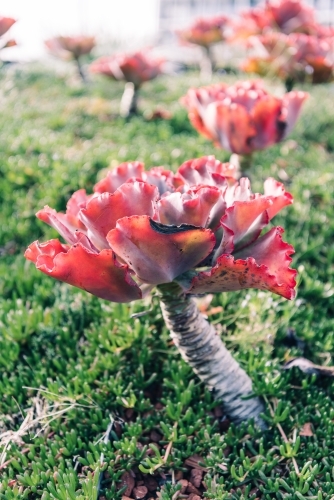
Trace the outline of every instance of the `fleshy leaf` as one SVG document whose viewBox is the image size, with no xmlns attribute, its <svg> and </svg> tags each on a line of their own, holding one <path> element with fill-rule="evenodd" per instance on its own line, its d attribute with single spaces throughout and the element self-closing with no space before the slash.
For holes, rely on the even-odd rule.
<svg viewBox="0 0 334 500">
<path fill-rule="evenodd" d="M 282 240 L 282 235 L 285 231 L 280 227 L 274 227 L 269 231 L 251 244 L 238 252 L 235 252 L 235 257 L 243 259 L 250 257 L 253 257 L 258 264 L 265 265 L 268 269 L 269 273 L 275 276 L 279 283 L 286 283 L 289 287 L 293 288 L 296 284 L 295 280 L 296 272 L 294 269 L 288 268 L 292 260 L 290 255 L 294 253 L 293 247 Z"/>
<path fill-rule="evenodd" d="M 291 261 L 290 254 L 294 252 L 292 246 L 282 241 L 281 236 L 283 229 L 279 228 L 274 228 L 258 240 L 252 245 L 239 252 L 234 256 L 225 254 L 218 258 L 217 263 L 211 270 L 198 273 L 187 286 L 185 279 L 182 284 L 187 293 L 197 294 L 208 293 L 214 293 L 252 288 L 267 290 L 292 300 L 295 296 L 295 292 L 294 288 L 296 284 L 295 279 L 296 271 L 288 267 Z"/>
<path fill-rule="evenodd" d="M 267 178 L 264 183 L 264 195 L 268 197 L 269 196 L 272 201 L 272 205 L 267 208 L 268 215 L 270 220 L 284 207 L 293 203 L 293 198 L 291 194 L 285 191 L 284 185 L 278 182 L 272 178 Z"/>
<path fill-rule="evenodd" d="M 233 241 L 235 250 L 239 249 L 246 245 L 248 245 L 258 237 L 264 227 L 268 224 L 269 220 L 267 209 L 272 205 L 272 201 L 268 198 L 262 196 L 249 201 L 242 202 L 237 201 L 230 207 L 226 211 L 221 220 L 223 225 L 233 231 L 234 235 Z"/>
<path fill-rule="evenodd" d="M 253 148 L 259 150 L 263 149 L 281 140 L 285 135 L 286 123 L 281 119 L 282 102 L 280 99 L 267 95 L 261 100 L 257 102 L 252 112 L 253 122 L 256 130 L 256 134 L 252 142 Z"/>
<path fill-rule="evenodd" d="M 216 159 L 213 155 L 209 156 L 205 156 L 197 159 L 192 159 L 185 162 L 178 168 L 177 175 L 179 176 L 190 186 L 203 184 L 204 185 L 217 185 L 215 180 L 219 175 L 222 178 L 220 184 L 226 184 L 225 177 L 229 177 L 236 178 L 236 171 L 235 166 L 230 163 L 222 163 Z"/>
<path fill-rule="evenodd" d="M 216 239 L 210 230 L 184 225 L 178 227 L 159 224 L 153 221 L 147 216 L 133 216 L 123 218 L 117 222 L 116 228 L 110 231 L 107 236 L 108 242 L 117 255 L 132 268 L 141 280 L 148 283 L 155 284 L 170 282 L 177 276 L 197 265 L 212 251 Z"/>
<path fill-rule="evenodd" d="M 94 192 L 101 193 L 108 192 L 113 193 L 124 183 L 133 178 L 141 178 L 144 167 L 143 163 L 136 161 L 134 162 L 126 162 L 121 164 L 116 168 L 108 172 L 107 176 L 98 182 L 94 187 Z"/>
<path fill-rule="evenodd" d="M 155 186 L 142 182 L 136 181 L 123 184 L 113 194 L 109 193 L 104 193 L 91 199 L 87 205 L 86 209 L 81 210 L 79 217 L 88 229 L 90 238 L 99 249 L 109 248 L 106 238 L 108 232 L 116 227 L 117 220 L 127 216 L 136 215 L 144 215 L 153 216 L 154 212 L 154 203 L 158 196 L 158 190 Z"/>
<path fill-rule="evenodd" d="M 75 227 L 79 229 L 83 229 L 86 227 L 82 223 L 78 218 L 79 211 L 83 208 L 85 208 L 88 202 L 92 197 L 92 195 L 87 196 L 85 189 L 81 189 L 73 193 L 66 206 L 66 213 L 68 221 Z"/>
<path fill-rule="evenodd" d="M 79 244 L 71 247 L 62 244 L 57 240 L 51 240 L 41 245 L 37 240 L 29 246 L 25 253 L 25 257 L 35 263 L 37 269 L 54 278 L 87 291 L 100 298 L 115 302 L 128 302 L 142 298 L 141 290 L 131 277 L 129 271 L 128 266 L 120 264 L 116 259 L 114 253 L 110 250 L 104 250 L 97 254 L 91 253 Z"/>
<path fill-rule="evenodd" d="M 215 120 L 214 124 L 218 138 L 216 145 L 238 154 L 247 154 L 251 153 L 253 149 L 251 145 L 256 132 L 256 131 L 250 118 L 249 112 L 242 106 L 234 102 L 226 104 L 223 101 L 222 103 L 212 104 L 210 106 L 215 107 L 215 114 L 209 119 Z"/>
<path fill-rule="evenodd" d="M 208 227 L 212 228 L 218 224 L 220 216 L 224 213 L 225 206 L 220 192 L 217 188 L 211 187 L 205 187 L 201 186 L 198 190 L 194 191 L 189 190 L 188 192 L 182 194 L 178 192 L 163 197 L 158 203 L 158 215 L 161 223 L 166 224 L 179 225 L 183 223 L 190 224 L 200 227 Z M 214 209 L 218 203 L 221 209 L 218 215 L 215 214 Z"/>
<path fill-rule="evenodd" d="M 35 214 L 41 220 L 57 230 L 57 231 L 65 240 L 67 242 L 74 245 L 79 243 L 86 248 L 91 251 L 96 252 L 96 249 L 85 233 L 80 230 L 76 229 L 76 227 L 72 226 L 71 222 L 66 214 L 55 212 L 57 211 L 47 206 Z M 82 230 L 86 233 L 86 229 Z"/>
</svg>

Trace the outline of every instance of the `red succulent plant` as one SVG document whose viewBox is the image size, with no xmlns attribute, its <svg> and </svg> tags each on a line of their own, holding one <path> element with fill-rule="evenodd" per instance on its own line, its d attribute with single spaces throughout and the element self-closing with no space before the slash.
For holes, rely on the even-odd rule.
<svg viewBox="0 0 334 500">
<path fill-rule="evenodd" d="M 126 117 L 137 112 L 137 108 L 138 90 L 142 84 L 157 77 L 162 71 L 163 59 L 152 56 L 149 52 L 138 51 L 131 54 L 116 54 L 112 56 L 102 57 L 93 62 L 90 66 L 91 72 L 101 74 L 115 80 L 122 80 L 126 82 L 125 90 L 121 101 L 120 110 L 121 115 Z"/>
<path fill-rule="evenodd" d="M 191 25 L 189 27 L 182 30 L 177 30 L 176 32 L 178 36 L 182 41 L 206 47 L 208 47 L 213 44 L 224 40 L 226 37 L 225 29 L 229 26 L 230 20 L 226 15 L 220 15 L 209 18 L 199 18 Z"/>
<path fill-rule="evenodd" d="M 292 202 L 291 194 L 285 193 L 283 186 L 272 179 L 265 181 L 265 195 L 251 193 L 248 179 L 241 179 L 239 183 L 230 176 L 233 171 L 229 164 L 221 164 L 213 156 L 185 162 L 175 175 L 160 166 L 145 172 L 140 162 L 123 163 L 95 185 L 94 194 L 88 195 L 82 190 L 76 191 L 69 201 L 65 215 L 47 207 L 37 213 L 37 217 L 55 228 L 67 242 L 52 240 L 45 243 L 34 242 L 24 254 L 44 273 L 88 291 L 102 298 L 116 302 L 128 302 L 142 297 L 144 289 L 175 280 L 180 283 L 185 293 L 201 293 L 254 288 L 270 290 L 288 298 L 294 297 L 295 272 L 289 268 L 292 247 L 281 240 L 282 228 L 273 228 L 263 235 L 262 230 L 279 210 Z"/>
<path fill-rule="evenodd" d="M 53 38 L 52 38 L 45 41 L 45 45 L 50 52 L 54 55 L 58 57 L 68 58 L 72 58 L 76 59 L 83 55 L 89 54 L 95 46 L 95 37 L 87 36 L 58 36 Z"/>
<path fill-rule="evenodd" d="M 138 87 L 145 82 L 153 79 L 161 73 L 161 68 L 164 61 L 160 58 L 155 58 L 147 52 L 139 51 L 131 54 L 116 54 L 113 56 L 99 58 L 90 65 L 90 72 L 102 74 L 116 80 L 121 80 L 132 83 L 137 87 Z"/>
<path fill-rule="evenodd" d="M 300 0 L 268 0 L 261 6 L 250 9 L 242 13 L 240 17 L 233 24 L 233 32 L 232 39 L 246 38 L 253 35 L 265 34 L 266 32 L 276 31 L 288 34 L 291 33 L 302 33 L 321 36 L 322 31 L 322 27 L 317 24 L 315 14 L 315 10 L 310 6 Z"/>
<path fill-rule="evenodd" d="M 223 148 L 237 154 L 248 155 L 257 150 L 261 150 L 283 140 L 291 131 L 298 117 L 302 105 L 308 94 L 304 92 L 291 92 L 286 94 L 281 98 L 275 97 L 267 93 L 263 86 L 262 80 L 238 82 L 231 86 L 223 83 L 199 88 L 190 88 L 181 101 L 188 111 L 190 121 L 197 131 L 214 142 L 216 146 Z"/>
<path fill-rule="evenodd" d="M 74 59 L 77 64 L 78 71 L 84 82 L 85 80 L 85 75 L 82 69 L 80 61 L 81 56 L 85 55 L 90 53 L 95 46 L 95 37 L 89 36 L 85 36 L 81 35 L 79 36 L 59 36 L 49 39 L 44 42 L 46 47 L 49 51 L 49 52 L 55 56 L 66 60 L 70 59 Z"/>
<path fill-rule="evenodd" d="M 287 83 L 287 88 L 291 88 L 295 82 L 323 83 L 332 81 L 334 78 L 334 43 L 333 38 L 328 37 L 319 39 L 318 37 L 304 34 L 295 33 L 288 35 L 273 32 L 259 37 L 251 37 L 247 45 L 254 50 L 254 54 L 245 61 L 241 67 L 244 71 L 252 73 L 257 73 L 263 76 L 276 76 Z"/>
<path fill-rule="evenodd" d="M 182 42 L 189 43 L 201 46 L 204 52 L 200 64 L 202 77 L 211 77 L 214 64 L 214 59 L 211 50 L 211 46 L 216 43 L 226 40 L 228 36 L 230 23 L 231 23 L 230 18 L 224 15 L 220 15 L 209 18 L 200 18 L 187 28 L 182 30 L 177 30 L 176 33 Z"/>
<path fill-rule="evenodd" d="M 93 194 L 87 195 L 84 189 L 75 192 L 68 202 L 66 213 L 59 213 L 46 206 L 36 216 L 56 229 L 64 239 L 65 243 L 55 239 L 42 243 L 35 241 L 26 250 L 25 257 L 35 263 L 37 269 L 50 276 L 85 290 L 101 298 L 116 302 L 129 302 L 141 298 L 155 287 L 159 296 L 163 316 L 174 342 L 184 358 L 218 399 L 224 401 L 224 410 L 235 423 L 254 417 L 258 426 L 265 427 L 260 415 L 263 410 L 262 400 L 251 396 L 251 381 L 226 348 L 212 325 L 201 315 L 190 295 L 254 288 L 271 291 L 289 299 L 294 297 L 296 271 L 290 268 L 293 247 L 282 240 L 283 228 L 275 226 L 263 233 L 270 220 L 284 207 L 292 203 L 291 195 L 285 192 L 283 185 L 272 179 L 267 179 L 264 185 L 264 194 L 252 194 L 249 181 L 246 177 L 237 182 L 233 165 L 220 163 L 212 156 L 186 161 L 175 174 L 163 167 L 155 167 L 145 172 L 141 162 L 128 162 L 120 165 L 95 185 Z"/>
</svg>

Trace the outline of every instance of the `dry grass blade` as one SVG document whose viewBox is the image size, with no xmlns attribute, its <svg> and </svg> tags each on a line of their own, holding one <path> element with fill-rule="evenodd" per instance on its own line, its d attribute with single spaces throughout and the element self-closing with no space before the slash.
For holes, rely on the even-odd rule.
<svg viewBox="0 0 334 500">
<path fill-rule="evenodd" d="M 31 399 L 32 403 L 31 407 L 25 410 L 25 415 L 22 422 L 17 430 L 6 430 L 0 434 L 0 448 L 2 448 L 0 456 L 0 470 L 9 464 L 10 460 L 6 461 L 7 453 L 12 444 L 24 445 L 23 437 L 30 433 L 34 434 L 35 437 L 43 433 L 47 433 L 50 423 L 55 420 L 60 418 L 71 410 L 77 407 L 86 408 L 93 408 L 96 404 L 88 405 L 80 404 L 74 399 L 67 396 L 61 397 L 42 388 L 38 389 L 37 388 L 25 387 L 27 389 L 32 389 L 37 391 L 37 395 Z M 59 400 L 52 403 L 42 394 L 47 393 L 49 397 L 52 395 Z"/>
</svg>

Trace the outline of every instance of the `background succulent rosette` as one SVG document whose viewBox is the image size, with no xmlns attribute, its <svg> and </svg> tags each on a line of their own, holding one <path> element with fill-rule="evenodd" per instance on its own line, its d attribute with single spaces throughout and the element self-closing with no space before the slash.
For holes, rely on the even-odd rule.
<svg viewBox="0 0 334 500">
<path fill-rule="evenodd" d="M 304 91 L 285 93 L 281 98 L 269 94 L 265 89 L 262 80 L 240 81 L 230 86 L 224 83 L 215 84 L 198 88 L 190 88 L 185 96 L 180 101 L 188 111 L 189 119 L 198 132 L 213 141 L 215 145 L 237 154 L 248 155 L 257 150 L 261 150 L 283 140 L 292 130 L 298 118 L 303 103 L 309 95 Z"/>
</svg>

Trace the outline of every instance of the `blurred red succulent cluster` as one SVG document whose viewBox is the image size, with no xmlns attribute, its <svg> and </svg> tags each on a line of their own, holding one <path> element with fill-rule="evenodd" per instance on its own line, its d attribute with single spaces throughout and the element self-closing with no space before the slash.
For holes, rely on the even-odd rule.
<svg viewBox="0 0 334 500">
<path fill-rule="evenodd" d="M 322 36 L 326 30 L 316 22 L 315 12 L 313 8 L 300 0 L 268 0 L 261 6 L 255 7 L 241 13 L 240 17 L 232 24 L 233 33 L 232 38 L 242 39 L 254 35 L 259 35 L 274 31 L 287 34 L 294 33 L 302 33 L 317 36 Z"/>
<path fill-rule="evenodd" d="M 233 23 L 233 31 L 232 40 L 246 40 L 246 44 L 252 51 L 252 55 L 240 66 L 245 72 L 255 73 L 265 76 L 278 77 L 285 82 L 287 90 L 291 90 L 296 82 L 322 83 L 331 81 L 334 76 L 334 29 L 330 27 L 325 27 L 316 22 L 315 9 L 300 0 L 269 0 L 262 6 L 254 8 L 242 13 L 240 18 Z"/>
<path fill-rule="evenodd" d="M 276 32 L 272 32 L 256 37 L 251 37 L 248 42 L 248 46 L 253 50 L 253 55 L 243 62 L 241 67 L 245 72 L 256 73 L 262 76 L 275 76 L 286 82 L 292 81 L 293 83 L 298 82 L 321 83 L 333 81 L 334 75 L 334 38 L 327 37 L 321 38 L 300 33 L 294 33 L 287 35 Z"/>
</svg>

